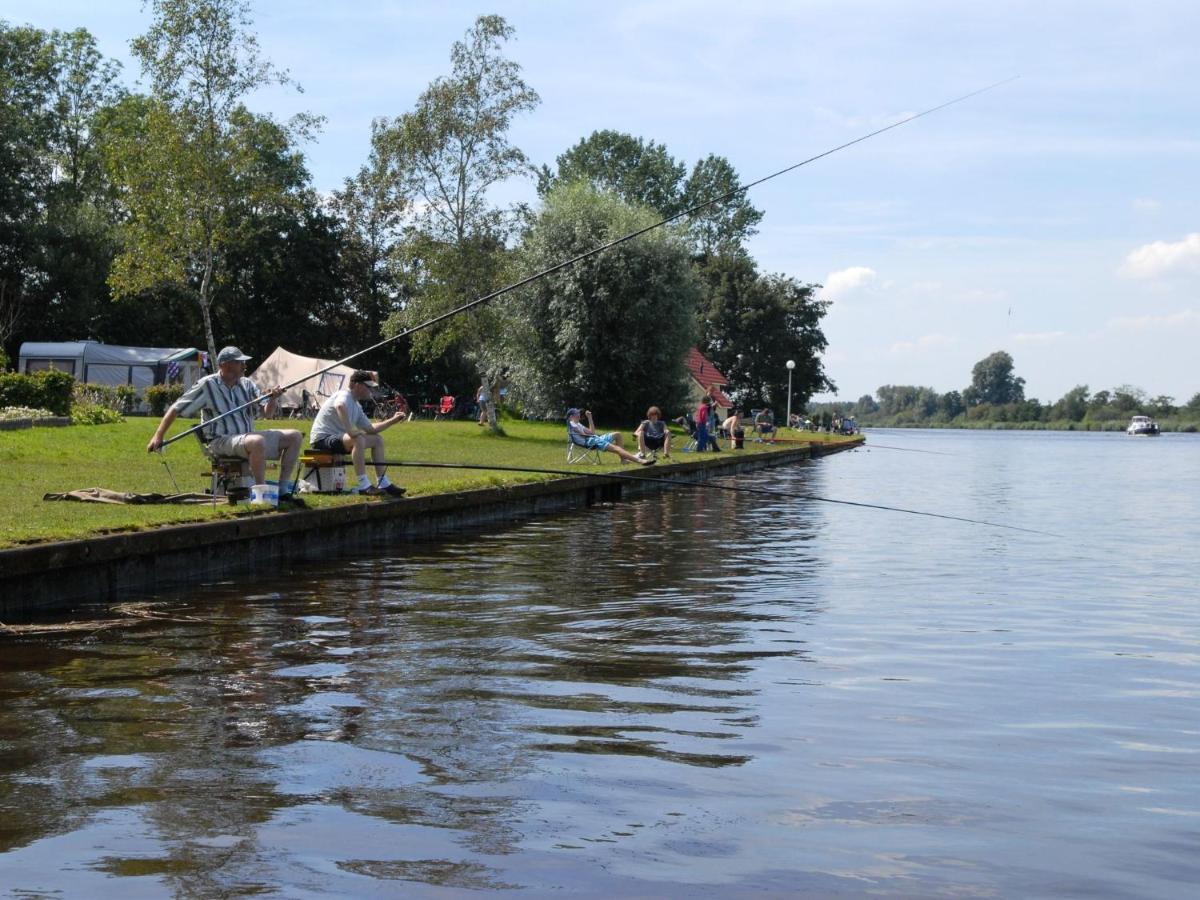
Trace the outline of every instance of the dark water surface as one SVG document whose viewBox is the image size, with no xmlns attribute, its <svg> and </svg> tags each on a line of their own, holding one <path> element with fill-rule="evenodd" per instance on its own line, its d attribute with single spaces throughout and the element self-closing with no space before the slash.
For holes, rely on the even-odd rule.
<svg viewBox="0 0 1200 900">
<path fill-rule="evenodd" d="M 0 640 L 0 897 L 450 897 L 468 893 L 599 897 L 822 896 L 1190 897 L 1200 882 L 1200 440 L 1188 435 L 1136 440 L 1119 435 L 878 431 L 868 440 L 951 455 L 871 449 L 732 482 L 987 519 L 1056 532 L 1048 537 L 806 501 L 692 490 L 394 552 L 364 549 L 362 557 L 158 598 L 172 620 L 103 633 Z"/>
</svg>

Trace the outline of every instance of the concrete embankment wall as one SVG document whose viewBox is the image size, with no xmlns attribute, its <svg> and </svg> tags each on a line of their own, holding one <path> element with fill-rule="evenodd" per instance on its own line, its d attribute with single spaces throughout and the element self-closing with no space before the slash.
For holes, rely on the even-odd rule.
<svg viewBox="0 0 1200 900">
<path fill-rule="evenodd" d="M 197 584 L 243 572 L 276 568 L 285 563 L 333 557 L 361 550 L 365 544 L 393 544 L 437 538 L 465 530 L 610 502 L 671 488 L 652 479 L 698 482 L 716 476 L 769 468 L 853 447 L 858 443 L 788 449 L 744 456 L 729 452 L 709 457 L 698 463 L 620 471 L 637 479 L 578 476 L 513 486 L 434 495 L 393 502 L 366 503 L 285 513 L 270 513 L 211 522 L 167 526 L 148 531 L 0 550 L 0 621 L 61 610 L 83 602 L 123 601 L 176 585 Z"/>
</svg>

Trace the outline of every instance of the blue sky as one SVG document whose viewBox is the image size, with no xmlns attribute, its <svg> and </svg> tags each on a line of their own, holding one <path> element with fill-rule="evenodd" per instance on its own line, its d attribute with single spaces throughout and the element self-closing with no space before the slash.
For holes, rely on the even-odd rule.
<svg viewBox="0 0 1200 900">
<path fill-rule="evenodd" d="M 518 31 L 509 49 L 544 102 L 516 124 L 511 135 L 536 163 L 547 162 L 595 129 L 612 128 L 655 139 L 688 164 L 711 152 L 726 155 L 747 182 L 941 101 L 1015 74 L 1019 80 L 754 189 L 751 200 L 766 213 L 751 249 L 764 269 L 824 284 L 828 299 L 826 368 L 848 400 L 888 383 L 929 385 L 942 392 L 967 385 L 973 363 L 997 349 L 1010 351 L 1031 396 L 1052 401 L 1080 382 L 1096 390 L 1126 383 L 1183 401 L 1200 389 L 1200 74 L 1200 2 L 1013 2 L 640 2 L 346 3 L 258 0 L 253 11 L 263 53 L 302 83 L 304 94 L 272 90 L 252 99 L 254 109 L 284 117 L 303 108 L 327 117 L 324 131 L 306 150 L 317 188 L 334 189 L 366 159 L 371 118 L 403 114 L 430 79 L 448 71 L 448 49 L 480 13 L 500 12 Z M 88 27 L 106 54 L 126 61 L 128 81 L 138 77 L 126 44 L 148 21 L 138 0 L 0 2 L 0 19 L 47 28 Z M 509 184 L 503 198 L 534 199 L 531 184 Z"/>
</svg>

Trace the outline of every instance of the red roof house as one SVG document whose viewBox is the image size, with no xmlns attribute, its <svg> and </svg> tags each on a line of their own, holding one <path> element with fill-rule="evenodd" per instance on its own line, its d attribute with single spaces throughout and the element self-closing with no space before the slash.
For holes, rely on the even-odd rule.
<svg viewBox="0 0 1200 900">
<path fill-rule="evenodd" d="M 732 408 L 733 403 L 721 389 L 728 386 L 728 381 L 712 362 L 700 352 L 698 348 L 692 347 L 686 352 L 685 365 L 688 372 L 690 390 L 688 398 L 698 404 L 701 398 L 707 394 L 714 399 L 722 417 Z"/>
</svg>

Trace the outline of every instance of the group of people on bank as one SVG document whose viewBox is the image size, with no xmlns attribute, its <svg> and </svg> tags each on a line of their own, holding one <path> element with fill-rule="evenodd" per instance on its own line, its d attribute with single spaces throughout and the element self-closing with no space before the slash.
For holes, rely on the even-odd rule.
<svg viewBox="0 0 1200 900">
<path fill-rule="evenodd" d="M 255 430 L 254 423 L 259 416 L 272 417 L 284 388 L 277 386 L 264 392 L 244 373 L 249 357 L 233 346 L 226 346 L 217 356 L 217 372 L 198 379 L 167 409 L 148 444 L 147 452 L 160 451 L 169 428 L 177 418 L 201 416 L 200 438 L 210 455 L 246 459 L 256 485 L 265 482 L 267 460 L 279 459 L 279 501 L 303 506 L 298 498 L 296 477 L 303 436 L 297 429 Z M 318 452 L 350 454 L 357 480 L 350 490 L 368 496 L 402 497 L 406 490 L 389 481 L 382 432 L 407 418 L 403 411 L 374 424 L 364 412 L 362 405 L 378 386 L 370 372 L 354 371 L 347 386 L 328 397 L 320 407 L 310 428 L 309 447 Z M 620 432 L 598 432 L 590 410 L 571 408 L 567 413 L 567 424 L 572 442 L 600 452 L 613 452 L 624 462 L 653 465 L 659 452 L 670 459 L 672 436 L 658 406 L 651 406 L 636 430 L 637 452 L 626 449 Z M 717 423 L 714 400 L 706 394 L 693 415 L 675 419 L 695 438 L 697 451 L 720 450 L 719 438 L 728 438 L 730 449 L 740 449 L 745 433 L 739 408 Z M 756 411 L 754 430 L 760 441 L 775 434 L 772 411 Z M 367 473 L 367 451 L 377 478 L 373 485 Z"/>
<path fill-rule="evenodd" d="M 167 431 L 176 418 L 202 416 L 201 440 L 211 455 L 245 458 L 256 484 L 265 483 L 267 460 L 279 459 L 279 500 L 284 503 L 303 505 L 297 496 L 296 468 L 302 444 L 301 432 L 294 429 L 255 430 L 254 421 L 261 415 L 268 418 L 275 414 L 277 402 L 284 389 L 277 386 L 264 393 L 245 373 L 246 363 L 250 358 L 234 346 L 226 346 L 217 356 L 217 372 L 197 380 L 168 408 L 147 446 L 148 453 L 161 449 Z M 403 497 L 405 489 L 392 483 L 387 475 L 383 431 L 406 418 L 404 412 L 372 424 L 361 405 L 378 385 L 368 371 L 356 371 L 351 375 L 348 386 L 332 394 L 323 402 L 312 424 L 309 443 L 312 450 L 351 454 L 357 482 L 350 488 L 355 494 Z M 377 481 L 373 485 L 367 474 L 366 455 L 369 449 Z"/>
</svg>

